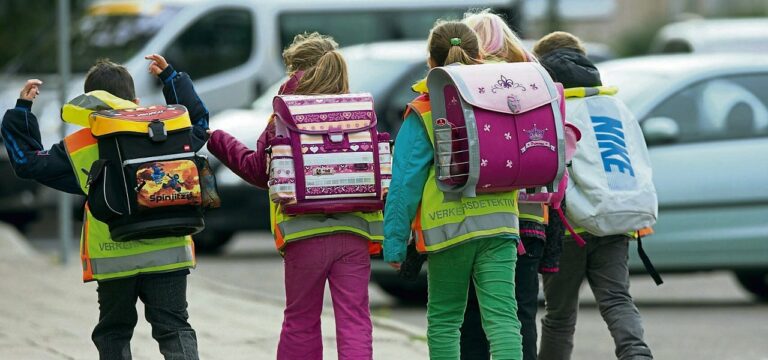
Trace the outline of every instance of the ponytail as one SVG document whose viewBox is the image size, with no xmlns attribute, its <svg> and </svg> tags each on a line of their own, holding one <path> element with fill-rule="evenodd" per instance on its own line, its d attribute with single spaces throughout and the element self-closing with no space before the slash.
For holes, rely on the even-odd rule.
<svg viewBox="0 0 768 360">
<path fill-rule="evenodd" d="M 349 92 L 348 77 L 346 62 L 338 51 L 338 45 L 331 37 L 314 32 L 296 35 L 291 45 L 283 51 L 283 58 L 289 73 L 292 77 L 298 74 L 298 82 L 292 93 L 302 95 L 325 94 L 341 94 Z"/>
<path fill-rule="evenodd" d="M 335 50 L 324 53 L 318 60 L 315 66 L 307 70 L 301 78 L 298 86 L 295 91 L 296 94 L 306 95 L 319 94 L 342 94 L 349 93 L 349 82 L 346 62 L 340 53 Z"/>
<path fill-rule="evenodd" d="M 457 21 L 439 21 L 430 33 L 428 41 L 428 49 L 430 57 L 436 66 L 442 66 L 458 62 L 467 65 L 478 64 L 482 63 L 481 56 L 477 34 L 465 24 Z"/>
<path fill-rule="evenodd" d="M 451 46 L 446 57 L 444 61 L 444 65 L 456 63 L 461 63 L 466 65 L 470 65 L 482 63 L 480 61 L 469 56 L 463 48 L 459 46 Z"/>
</svg>

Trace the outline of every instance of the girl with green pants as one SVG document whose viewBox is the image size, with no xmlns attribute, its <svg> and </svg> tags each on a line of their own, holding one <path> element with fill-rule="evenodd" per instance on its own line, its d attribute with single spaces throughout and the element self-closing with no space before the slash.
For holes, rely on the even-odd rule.
<svg viewBox="0 0 768 360">
<path fill-rule="evenodd" d="M 431 359 L 460 359 L 459 330 L 463 321 L 470 278 L 475 282 L 482 318 L 483 328 L 488 338 L 494 359 L 522 359 L 522 347 L 514 286 L 517 241 L 519 241 L 517 191 L 481 194 L 476 197 L 447 201 L 436 185 L 434 166 L 434 140 L 432 136 L 432 119 L 427 88 L 423 81 L 414 85 L 414 91 L 422 93 L 409 104 L 404 123 L 396 140 L 393 161 L 393 175 L 385 210 L 384 260 L 397 269 L 405 258 L 406 246 L 411 230 L 415 230 L 417 250 L 428 254 L 428 342 Z M 472 65 L 482 63 L 477 34 L 466 25 L 459 22 L 439 22 L 431 31 L 428 42 L 429 66 L 434 67 L 457 63 Z"/>
</svg>

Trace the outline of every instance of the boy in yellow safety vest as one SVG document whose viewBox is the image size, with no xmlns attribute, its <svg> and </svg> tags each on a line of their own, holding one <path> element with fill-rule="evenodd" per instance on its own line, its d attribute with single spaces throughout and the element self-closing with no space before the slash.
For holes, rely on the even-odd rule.
<svg viewBox="0 0 768 360">
<path fill-rule="evenodd" d="M 80 248 L 84 282 L 98 281 L 99 321 L 92 333 L 92 339 L 98 350 L 101 359 L 131 359 L 130 340 L 137 321 L 136 300 L 141 299 L 145 306 L 145 316 L 152 326 L 152 336 L 158 341 L 161 352 L 166 359 L 199 359 L 195 332 L 188 322 L 186 294 L 186 276 L 195 265 L 194 249 L 191 237 L 170 237 L 148 241 L 140 240 L 116 242 L 111 239 L 107 224 L 93 218 L 86 203 Z M 30 110 L 42 84 L 40 80 L 27 80 L 14 109 L 7 110 L 2 123 L 2 134 L 12 165 L 17 176 L 35 181 L 58 190 L 81 195 L 88 194 L 87 179 L 78 169 L 90 169 L 92 163 L 99 158 L 98 146 L 87 125 L 90 113 L 96 110 L 134 108 L 140 103 L 135 95 L 133 78 L 123 66 L 101 59 L 88 71 L 84 86 L 86 94 L 67 104 L 62 112 L 62 121 L 87 127 L 70 135 L 47 150 L 43 147 L 37 119 Z M 207 141 L 208 112 L 195 91 L 189 76 L 175 71 L 162 56 L 154 54 L 146 57 L 150 61 L 149 72 L 159 77 L 164 85 L 163 92 L 168 104 L 181 104 L 187 107 L 194 126 L 191 148 L 197 152 Z"/>
</svg>

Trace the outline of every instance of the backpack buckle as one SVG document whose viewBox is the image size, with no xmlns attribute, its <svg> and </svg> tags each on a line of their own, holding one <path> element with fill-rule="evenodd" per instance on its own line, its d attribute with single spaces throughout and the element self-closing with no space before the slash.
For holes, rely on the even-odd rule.
<svg viewBox="0 0 768 360">
<path fill-rule="evenodd" d="M 148 127 L 148 134 L 150 138 L 153 142 L 161 142 L 167 140 L 167 132 L 165 128 L 164 123 L 158 120 L 152 120 Z"/>
<path fill-rule="evenodd" d="M 338 143 L 343 141 L 344 140 L 344 136 L 343 132 L 338 132 L 340 133 L 329 133 L 329 139 L 331 142 Z"/>
</svg>

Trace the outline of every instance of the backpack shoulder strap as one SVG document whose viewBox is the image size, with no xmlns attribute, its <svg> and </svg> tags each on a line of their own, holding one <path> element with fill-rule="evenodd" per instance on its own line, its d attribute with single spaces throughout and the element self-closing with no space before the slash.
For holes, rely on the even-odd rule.
<svg viewBox="0 0 768 360">
<path fill-rule="evenodd" d="M 648 273 L 652 278 L 657 286 L 663 284 L 663 280 L 658 272 L 655 268 L 647 254 L 644 250 L 642 246 L 642 236 L 639 236 L 640 232 L 638 232 L 637 242 L 638 246 L 638 254 L 645 268 Z"/>
</svg>

